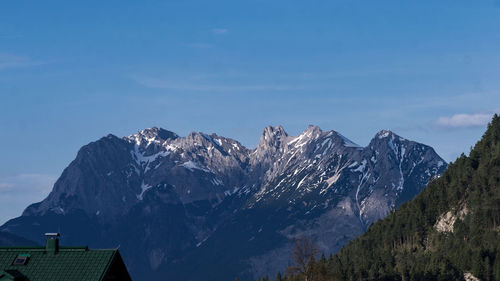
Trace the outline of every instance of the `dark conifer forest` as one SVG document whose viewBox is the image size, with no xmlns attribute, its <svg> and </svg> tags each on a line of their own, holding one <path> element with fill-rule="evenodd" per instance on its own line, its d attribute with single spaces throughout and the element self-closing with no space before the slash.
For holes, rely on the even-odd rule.
<svg viewBox="0 0 500 281">
<path fill-rule="evenodd" d="M 298 256 L 295 251 L 291 262 L 309 258 L 305 269 L 296 263 L 288 272 L 259 280 L 317 281 L 330 280 L 462 280 L 466 278 L 470 280 L 500 280 L 500 117 L 495 115 L 482 138 L 470 152 L 469 156 L 462 154 L 447 170 L 440 178 L 433 179 L 423 191 L 413 200 L 404 204 L 397 210 L 390 213 L 386 218 L 375 223 L 360 237 L 350 242 L 335 255 L 331 255 L 327 258 L 323 255 Z"/>
</svg>

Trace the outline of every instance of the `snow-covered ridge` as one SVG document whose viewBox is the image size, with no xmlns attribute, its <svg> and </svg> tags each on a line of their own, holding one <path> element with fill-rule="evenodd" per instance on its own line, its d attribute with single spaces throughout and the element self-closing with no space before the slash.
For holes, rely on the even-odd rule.
<svg viewBox="0 0 500 281">
<path fill-rule="evenodd" d="M 360 146 L 352 141 L 341 134 L 333 130 L 329 131 L 323 132 L 319 127 L 310 125 L 305 131 L 298 136 L 295 137 L 291 136 L 287 137 L 289 149 L 298 148 L 302 147 L 314 141 L 322 140 L 321 147 L 327 144 L 329 149 L 332 145 L 335 138 L 338 137 L 343 141 L 343 145 L 346 147 L 362 148 Z"/>
<path fill-rule="evenodd" d="M 407 179 L 422 164 L 425 147 L 402 138 L 388 130 L 383 130 L 376 134 L 367 147 L 360 146 L 336 131 L 322 131 L 319 127 L 310 125 L 299 135 L 290 137 L 281 126 L 264 128 L 258 147 L 251 151 L 236 141 L 213 134 L 191 133 L 185 137 L 179 137 L 173 133 L 159 128 L 146 129 L 126 138 L 133 146 L 131 154 L 137 164 L 135 168 L 141 178 L 157 168 L 168 169 L 175 167 L 181 167 L 189 171 L 193 177 L 205 177 L 207 186 L 214 189 L 221 198 L 232 195 L 235 185 L 229 184 L 226 173 L 236 169 L 250 177 L 260 177 L 250 187 L 238 189 L 239 197 L 254 191 L 255 204 L 270 197 L 278 198 L 292 191 L 300 197 L 313 192 L 325 197 L 331 192 L 346 192 L 346 181 L 350 181 L 349 186 L 354 186 L 353 201 L 357 207 L 362 224 L 372 221 L 365 216 L 370 210 L 367 204 L 375 204 L 366 200 L 377 186 L 386 190 L 382 194 L 401 194 L 405 188 Z M 426 166 L 425 175 L 420 178 L 423 182 L 445 164 L 440 158 L 432 166 Z M 378 166 L 383 167 L 392 166 L 390 178 L 383 175 L 383 171 L 376 170 Z M 141 185 L 138 197 L 139 201 L 150 187 Z M 393 207 L 395 203 L 392 201 L 388 204 Z M 194 193 L 187 192 L 190 197 Z"/>
<path fill-rule="evenodd" d="M 178 138 L 178 135 L 174 133 L 161 128 L 155 127 L 151 127 L 153 128 L 144 129 L 140 131 L 135 134 L 124 137 L 124 139 L 130 141 L 128 142 L 134 143 L 138 146 L 144 146 L 146 147 L 152 144 L 162 145 L 169 140 Z"/>
<path fill-rule="evenodd" d="M 318 140 L 319 138 L 323 138 L 323 144 L 327 144 L 329 138 L 331 140 L 336 137 L 340 137 L 343 141 L 345 147 L 361 148 L 362 147 L 336 131 L 331 131 L 323 132 L 318 126 L 309 125 L 305 131 L 297 136 L 289 136 L 285 131 L 282 126 L 278 126 L 274 127 L 270 126 L 265 128 L 261 138 L 261 142 L 272 142 L 274 146 L 281 142 L 284 144 L 298 148 L 303 146 L 312 141 Z M 158 127 L 153 127 L 139 131 L 135 134 L 122 138 L 136 145 L 141 148 L 146 148 L 152 145 L 163 146 L 166 151 L 173 151 L 179 148 L 179 147 L 173 144 L 174 140 L 181 137 L 174 133 Z M 227 143 L 227 139 L 217 136 L 213 137 L 207 134 L 198 133 L 204 138 L 215 146 L 220 147 Z M 234 141 L 234 143 L 230 143 L 233 151 L 240 151 L 247 148 L 243 146 L 238 142 Z"/>
<path fill-rule="evenodd" d="M 381 131 L 377 134 L 377 136 L 380 140 L 381 139 L 388 137 L 388 136 L 393 133 L 389 130 L 383 130 Z"/>
</svg>

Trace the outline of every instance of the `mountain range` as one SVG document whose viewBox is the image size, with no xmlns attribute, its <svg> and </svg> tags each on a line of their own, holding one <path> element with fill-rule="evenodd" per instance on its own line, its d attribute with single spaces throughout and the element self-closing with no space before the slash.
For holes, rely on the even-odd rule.
<svg viewBox="0 0 500 281">
<path fill-rule="evenodd" d="M 431 147 L 405 139 L 388 130 L 379 131 L 366 147 L 361 147 L 335 131 L 322 131 L 319 127 L 310 126 L 298 136 L 289 136 L 281 126 L 265 128 L 255 149 L 248 149 L 235 140 L 214 134 L 194 133 L 181 137 L 170 131 L 154 127 L 123 138 L 110 134 L 81 148 L 76 157 L 63 172 L 46 199 L 27 207 L 21 216 L 5 223 L 0 230 L 42 243 L 42 233 L 58 231 L 62 233 L 62 243 L 95 247 L 119 247 L 134 280 L 233 280 L 236 275 L 245 280 L 277 272 L 287 267 L 293 242 L 297 238 L 306 237 L 316 242 L 320 250 L 326 253 L 336 252 L 349 241 L 365 232 L 370 225 L 419 193 L 431 179 L 439 177 L 448 166 Z"/>
</svg>

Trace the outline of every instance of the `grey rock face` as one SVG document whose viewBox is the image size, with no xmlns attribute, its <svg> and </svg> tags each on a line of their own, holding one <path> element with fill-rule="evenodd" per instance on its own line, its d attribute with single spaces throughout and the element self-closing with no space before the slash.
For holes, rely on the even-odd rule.
<svg viewBox="0 0 500 281">
<path fill-rule="evenodd" d="M 308 236 L 325 253 L 334 252 L 361 233 L 372 223 L 420 192 L 431 178 L 440 175 L 448 165 L 428 146 L 407 140 L 389 131 L 380 131 L 367 146 L 362 148 L 335 131 L 323 132 L 319 127 L 309 126 L 300 136 L 289 136 L 282 127 L 265 127 L 256 149 L 247 149 L 237 141 L 212 134 L 194 133 L 182 138 L 172 132 L 159 128 L 146 129 L 128 137 L 120 138 L 110 135 L 81 148 L 76 158 L 65 170 L 46 199 L 27 208 L 21 217 L 11 220 L 0 228 L 39 242 L 42 231 L 61 231 L 69 244 L 88 244 L 95 247 L 119 246 L 135 280 L 210 280 L 233 279 L 237 275 L 244 279 L 275 273 L 287 266 L 293 238 Z"/>
</svg>

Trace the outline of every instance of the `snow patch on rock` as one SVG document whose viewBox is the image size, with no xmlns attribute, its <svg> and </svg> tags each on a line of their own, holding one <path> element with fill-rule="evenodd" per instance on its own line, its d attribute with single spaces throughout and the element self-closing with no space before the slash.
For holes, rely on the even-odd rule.
<svg viewBox="0 0 500 281">
<path fill-rule="evenodd" d="M 209 169 L 200 167 L 199 165 L 192 161 L 188 161 L 180 165 L 187 169 L 191 171 L 198 170 L 200 170 L 206 172 L 212 172 Z"/>
</svg>

